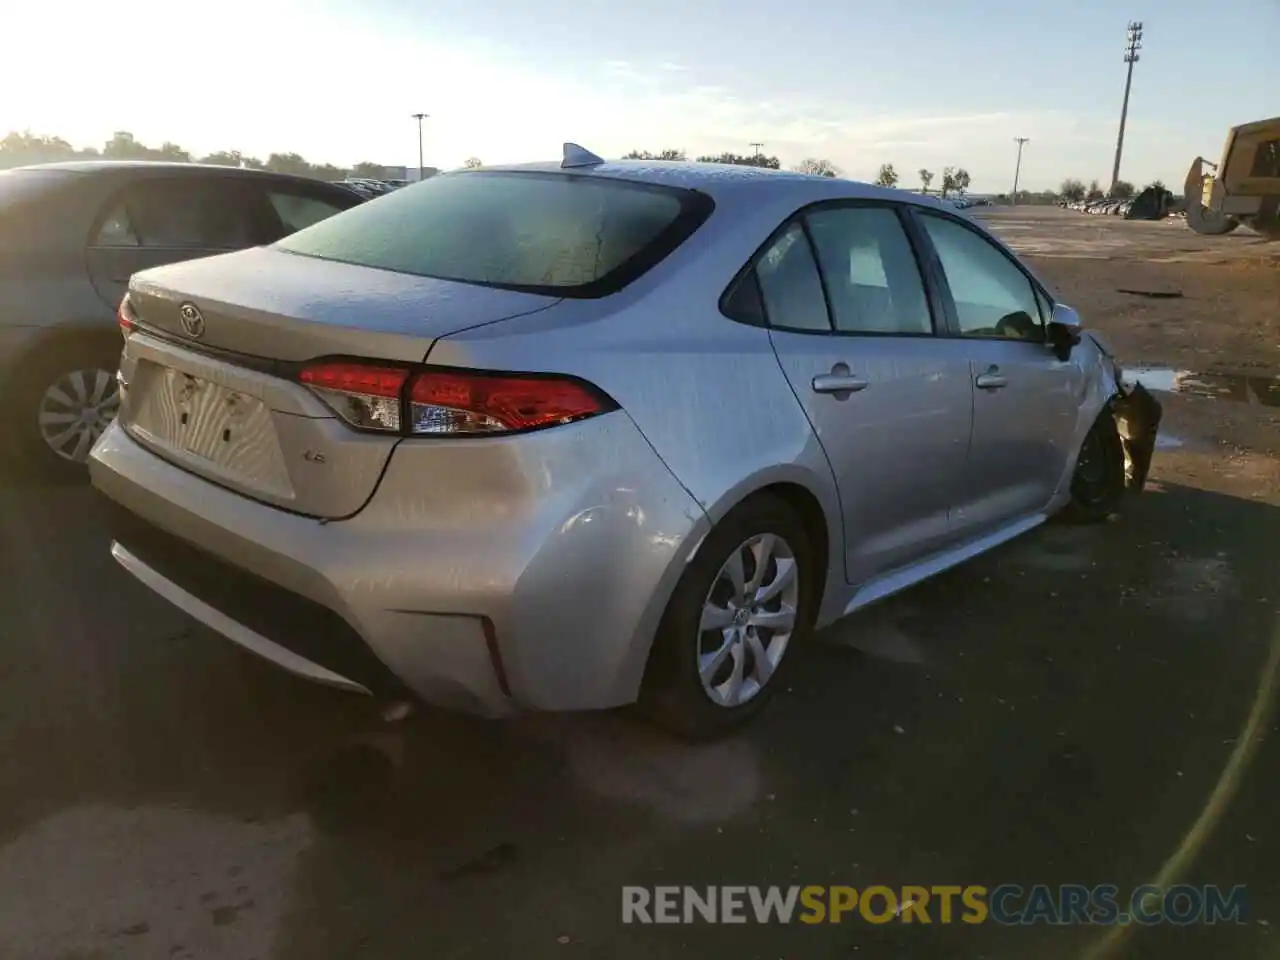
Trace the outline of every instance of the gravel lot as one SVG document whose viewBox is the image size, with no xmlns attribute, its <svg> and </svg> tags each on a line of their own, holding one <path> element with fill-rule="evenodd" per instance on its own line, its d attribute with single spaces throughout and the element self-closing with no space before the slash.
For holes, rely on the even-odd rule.
<svg viewBox="0 0 1280 960">
<path fill-rule="evenodd" d="M 1066 211 L 1014 209 L 987 215 L 1133 364 L 1184 370 L 1184 395 L 1165 394 L 1167 439 L 1157 454 L 1151 488 L 1114 523 L 1087 529 L 1052 525 L 827 631 L 766 718 L 738 738 L 698 748 L 672 744 L 622 714 L 527 717 L 501 724 L 431 713 L 392 727 L 378 724 L 368 704 L 282 676 L 195 627 L 113 567 L 100 506 L 88 489 L 0 489 L 0 958 L 187 958 L 309 960 L 321 958 L 692 957 L 1080 957 L 1110 933 L 1102 928 L 903 925 L 633 927 L 619 923 L 622 884 L 1138 884 L 1157 877 L 1249 887 L 1249 919 L 1239 926 L 1131 929 L 1112 945 L 1117 956 L 1275 958 L 1280 917 L 1280 777 L 1274 701 L 1280 598 L 1280 429 L 1267 389 L 1280 369 L 1280 275 L 1248 237 L 1206 242 L 1179 224 L 1128 223 Z M 1224 388 L 1196 391 L 1189 384 L 1213 373 Z M 1181 293 L 1165 299 L 1117 292 L 1120 288 Z"/>
</svg>

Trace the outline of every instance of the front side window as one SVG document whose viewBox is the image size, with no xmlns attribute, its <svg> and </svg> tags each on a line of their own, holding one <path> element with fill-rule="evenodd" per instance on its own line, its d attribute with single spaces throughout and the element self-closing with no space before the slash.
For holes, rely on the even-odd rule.
<svg viewBox="0 0 1280 960">
<path fill-rule="evenodd" d="M 769 324 L 773 327 L 796 330 L 830 332 L 830 322 L 821 281 L 810 245 L 800 224 L 794 221 L 780 234 L 758 259 L 755 269 Z"/>
<path fill-rule="evenodd" d="M 278 242 L 277 248 L 294 253 L 404 273 L 560 296 L 601 297 L 636 278 L 677 247 L 710 214 L 711 202 L 707 196 L 691 191 L 585 175 L 489 171 L 440 175 L 320 222 Z"/>
<path fill-rule="evenodd" d="M 975 231 L 947 218 L 922 213 L 920 219 L 938 254 L 957 312 L 961 335 L 968 337 L 1011 339 L 1043 342 L 1045 338 L 1035 288 L 1026 275 L 995 245 Z"/>
<path fill-rule="evenodd" d="M 835 327 L 839 332 L 918 335 L 933 333 L 932 317 L 918 263 L 899 217 L 891 207 L 832 207 L 810 213 L 807 218 L 826 286 Z"/>
</svg>

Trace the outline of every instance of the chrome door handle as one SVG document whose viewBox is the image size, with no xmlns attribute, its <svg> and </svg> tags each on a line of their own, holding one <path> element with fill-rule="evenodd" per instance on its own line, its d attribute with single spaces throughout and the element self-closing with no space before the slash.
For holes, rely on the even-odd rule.
<svg viewBox="0 0 1280 960">
<path fill-rule="evenodd" d="M 868 381 L 852 375 L 834 374 L 818 375 L 812 378 L 812 389 L 818 393 L 844 393 L 861 391 L 868 386 Z"/>
<path fill-rule="evenodd" d="M 1007 378 L 997 372 L 989 372 L 979 375 L 975 380 L 975 384 L 979 389 L 990 390 L 995 390 L 1004 388 L 1008 383 Z"/>
</svg>

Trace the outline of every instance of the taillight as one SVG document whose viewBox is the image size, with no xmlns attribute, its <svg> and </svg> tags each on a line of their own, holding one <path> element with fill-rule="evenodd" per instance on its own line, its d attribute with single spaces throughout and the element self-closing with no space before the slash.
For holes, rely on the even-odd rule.
<svg viewBox="0 0 1280 960">
<path fill-rule="evenodd" d="M 136 327 L 136 318 L 127 292 L 119 304 L 117 315 L 118 325 L 123 338 L 127 339 Z"/>
<path fill-rule="evenodd" d="M 322 362 L 304 367 L 299 379 L 314 391 L 347 422 L 359 428 L 399 432 L 401 428 L 401 397 L 409 372 L 404 368 L 385 367 L 349 362 Z"/>
<path fill-rule="evenodd" d="M 565 378 L 480 374 L 467 371 L 429 370 L 415 375 L 410 386 L 410 432 L 417 434 L 443 434 L 466 435 L 524 431 L 569 422 L 598 414 L 608 409 L 598 393 L 578 381 Z"/>
<path fill-rule="evenodd" d="M 549 375 L 497 374 L 442 368 L 417 370 L 352 361 L 321 361 L 304 367 L 299 378 L 350 424 L 357 428 L 423 436 L 467 436 L 521 432 L 580 420 L 616 408 L 612 401 L 589 385 L 572 378 Z"/>
</svg>

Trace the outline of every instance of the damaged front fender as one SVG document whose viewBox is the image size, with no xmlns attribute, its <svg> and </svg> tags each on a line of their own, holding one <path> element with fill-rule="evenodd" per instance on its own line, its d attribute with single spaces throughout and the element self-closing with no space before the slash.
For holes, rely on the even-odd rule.
<svg viewBox="0 0 1280 960">
<path fill-rule="evenodd" d="M 1109 404 L 1121 441 L 1125 458 L 1125 488 L 1133 492 L 1141 492 L 1146 483 L 1154 451 L 1157 434 L 1162 415 L 1162 406 L 1142 384 L 1137 383 L 1127 386 L 1121 383 Z"/>
</svg>

